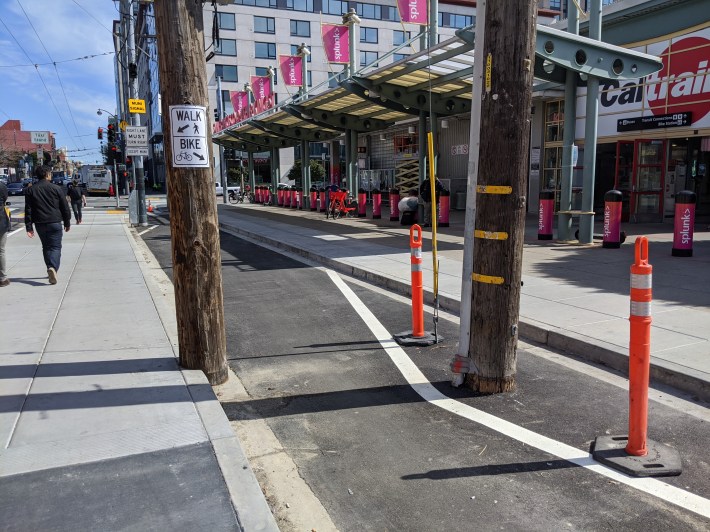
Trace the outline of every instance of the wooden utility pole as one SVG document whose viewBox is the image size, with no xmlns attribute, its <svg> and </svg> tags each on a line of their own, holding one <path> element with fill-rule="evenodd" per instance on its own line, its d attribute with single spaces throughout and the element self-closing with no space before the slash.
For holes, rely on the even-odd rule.
<svg viewBox="0 0 710 532">
<path fill-rule="evenodd" d="M 205 65 L 202 3 L 191 0 L 157 0 L 154 4 L 158 40 L 163 126 L 170 216 L 174 283 L 179 344 L 179 360 L 182 367 L 203 370 L 211 384 L 221 384 L 229 378 L 226 357 L 220 245 L 214 188 L 211 146 L 211 128 Z M 204 117 L 197 111 L 189 113 L 193 122 L 187 132 L 202 129 L 205 143 L 193 140 L 188 154 L 180 158 L 181 164 L 177 163 L 171 146 L 177 132 L 172 128 L 171 106 L 204 106 Z M 206 167 L 185 166 L 184 162 L 189 155 L 192 166 L 209 155 L 209 162 Z M 176 129 L 185 131 L 184 126 Z"/>
<path fill-rule="evenodd" d="M 478 170 L 470 341 L 469 351 L 473 363 L 465 383 L 480 393 L 498 393 L 515 389 L 516 356 L 525 216 L 527 180 L 537 1 L 497 0 L 486 3 L 483 56 L 485 72 L 480 100 L 474 94 L 474 102 L 481 101 L 480 152 Z"/>
</svg>

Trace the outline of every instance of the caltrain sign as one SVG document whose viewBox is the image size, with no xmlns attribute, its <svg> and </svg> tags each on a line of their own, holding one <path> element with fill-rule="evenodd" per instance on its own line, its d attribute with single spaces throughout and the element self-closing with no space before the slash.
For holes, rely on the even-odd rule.
<svg viewBox="0 0 710 532">
<path fill-rule="evenodd" d="M 635 123 L 641 125 L 637 130 L 646 129 L 643 125 L 654 123 L 658 127 L 677 127 L 682 125 L 698 129 L 710 127 L 710 27 L 694 33 L 643 47 L 645 53 L 658 54 L 664 67 L 659 71 L 637 80 L 624 81 L 614 80 L 603 80 L 600 85 L 599 136 L 613 136 L 619 131 L 632 131 L 631 125 Z M 664 117 L 683 115 L 683 121 L 664 121 Z M 583 121 L 577 121 L 577 137 L 583 134 Z M 578 114 L 584 107 L 584 100 L 578 96 Z M 625 125 L 617 130 L 617 124 Z M 579 91 L 581 96 L 586 91 Z"/>
</svg>

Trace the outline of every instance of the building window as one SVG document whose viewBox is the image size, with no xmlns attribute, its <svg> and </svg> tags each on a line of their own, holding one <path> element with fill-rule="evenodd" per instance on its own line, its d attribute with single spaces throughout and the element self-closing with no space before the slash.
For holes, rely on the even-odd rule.
<svg viewBox="0 0 710 532">
<path fill-rule="evenodd" d="M 557 10 L 561 10 L 561 0 L 550 0 L 549 5 L 550 9 Z"/>
<path fill-rule="evenodd" d="M 287 0 L 286 5 L 287 9 L 297 11 L 314 12 L 313 5 L 313 0 Z"/>
<path fill-rule="evenodd" d="M 339 16 L 347 13 L 349 10 L 347 1 L 335 0 L 322 0 L 322 14 L 328 14 L 335 15 Z"/>
<path fill-rule="evenodd" d="M 275 18 L 271 17 L 254 16 L 254 33 L 260 33 L 275 34 Z"/>
<path fill-rule="evenodd" d="M 291 45 L 290 52 L 292 56 L 296 56 L 299 55 L 298 51 L 299 45 Z M 312 59 L 312 54 L 307 55 L 307 62 L 310 63 Z"/>
<path fill-rule="evenodd" d="M 273 43 L 255 42 L 255 57 L 261 59 L 276 59 L 276 45 Z"/>
<path fill-rule="evenodd" d="M 401 20 L 397 8 L 393 6 L 381 6 L 381 16 L 382 20 L 398 22 Z"/>
<path fill-rule="evenodd" d="M 235 30 L 236 28 L 235 19 L 235 15 L 231 13 L 218 12 L 218 26 L 220 29 L 231 30 Z"/>
<path fill-rule="evenodd" d="M 240 5 L 253 6 L 257 7 L 276 8 L 277 6 L 277 0 L 234 0 L 234 3 Z"/>
<path fill-rule="evenodd" d="M 363 3 L 356 3 L 356 11 L 358 15 L 362 18 L 380 20 L 382 19 L 381 6 L 379 5 Z"/>
<path fill-rule="evenodd" d="M 222 104 L 223 116 L 227 116 L 235 112 L 232 105 L 230 95 L 230 90 L 222 90 L 221 92 L 222 100 Z"/>
<path fill-rule="evenodd" d="M 296 20 L 290 20 L 290 36 L 307 37 L 311 36 L 310 28 L 310 24 L 308 21 Z"/>
<path fill-rule="evenodd" d="M 255 75 L 258 76 L 267 76 L 269 75 L 268 68 L 264 67 L 255 67 Z M 273 77 L 274 81 L 274 85 L 276 85 L 278 81 L 277 78 L 277 72 L 274 68 L 274 75 Z"/>
<path fill-rule="evenodd" d="M 215 77 L 221 77 L 223 82 L 238 82 L 237 70 L 237 66 L 231 65 L 221 65 L 217 64 L 215 67 Z"/>
<path fill-rule="evenodd" d="M 360 66 L 366 66 L 376 62 L 379 56 L 377 52 L 369 51 L 360 51 Z M 377 66 L 375 63 L 373 66 Z"/>
<path fill-rule="evenodd" d="M 393 62 L 399 61 L 408 57 L 409 57 L 409 54 L 404 54 L 397 53 L 393 54 Z"/>
<path fill-rule="evenodd" d="M 378 32 L 377 28 L 370 28 L 360 26 L 360 43 L 378 43 Z"/>
<path fill-rule="evenodd" d="M 219 44 L 215 44 L 214 51 L 216 55 L 235 56 L 237 55 L 236 40 L 232 39 L 220 39 Z"/>
<path fill-rule="evenodd" d="M 438 12 L 438 22 L 440 27 L 455 28 L 464 28 L 473 25 L 475 22 L 475 17 L 466 15 L 461 15 L 445 12 Z"/>
<path fill-rule="evenodd" d="M 411 38 L 411 32 L 409 31 L 393 30 L 393 46 L 397 46 L 402 45 L 406 42 Z"/>
</svg>

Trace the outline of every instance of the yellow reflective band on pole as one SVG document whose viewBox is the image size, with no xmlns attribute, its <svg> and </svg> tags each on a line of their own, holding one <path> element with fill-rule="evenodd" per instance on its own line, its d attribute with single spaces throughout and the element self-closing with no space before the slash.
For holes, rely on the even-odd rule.
<svg viewBox="0 0 710 532">
<path fill-rule="evenodd" d="M 495 232 L 479 230 L 474 230 L 474 236 L 475 238 L 495 240 L 508 240 L 508 232 Z"/>
<path fill-rule="evenodd" d="M 512 186 L 495 186 L 477 185 L 476 189 L 478 193 L 489 194 L 512 194 Z"/>
<path fill-rule="evenodd" d="M 436 178 L 435 174 L 433 138 L 433 134 L 430 130 L 427 135 L 428 160 L 429 176 L 431 195 L 431 216 L 432 238 L 433 277 L 433 291 L 435 299 L 438 295 L 438 270 L 437 247 L 437 222 L 436 191 L 435 182 Z"/>
<path fill-rule="evenodd" d="M 491 276 L 474 273 L 473 272 L 472 277 L 473 281 L 489 284 L 501 285 L 505 281 L 503 277 Z"/>
</svg>

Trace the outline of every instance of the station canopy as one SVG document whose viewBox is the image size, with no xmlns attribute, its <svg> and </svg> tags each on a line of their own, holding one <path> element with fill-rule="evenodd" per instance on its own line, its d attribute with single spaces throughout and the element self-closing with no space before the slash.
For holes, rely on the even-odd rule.
<svg viewBox="0 0 710 532">
<path fill-rule="evenodd" d="M 399 122 L 418 116 L 423 112 L 441 117 L 471 113 L 474 52 L 474 25 L 457 31 L 454 37 L 382 67 L 377 66 L 392 55 L 406 53 L 419 36 L 414 37 L 358 71 L 354 75 L 334 74 L 325 82 L 311 89 L 304 95 L 296 95 L 275 107 L 226 128 L 212 136 L 215 143 L 242 151 L 257 152 L 296 146 L 302 141 L 325 142 L 338 138 L 348 129 L 364 133 L 384 130 Z M 579 73 L 578 84 L 585 84 L 586 75 L 617 79 L 638 78 L 658 70 L 663 66 L 657 58 L 587 38 L 538 25 L 534 67 L 535 83 L 542 87 L 564 83 L 567 70 Z"/>
</svg>

